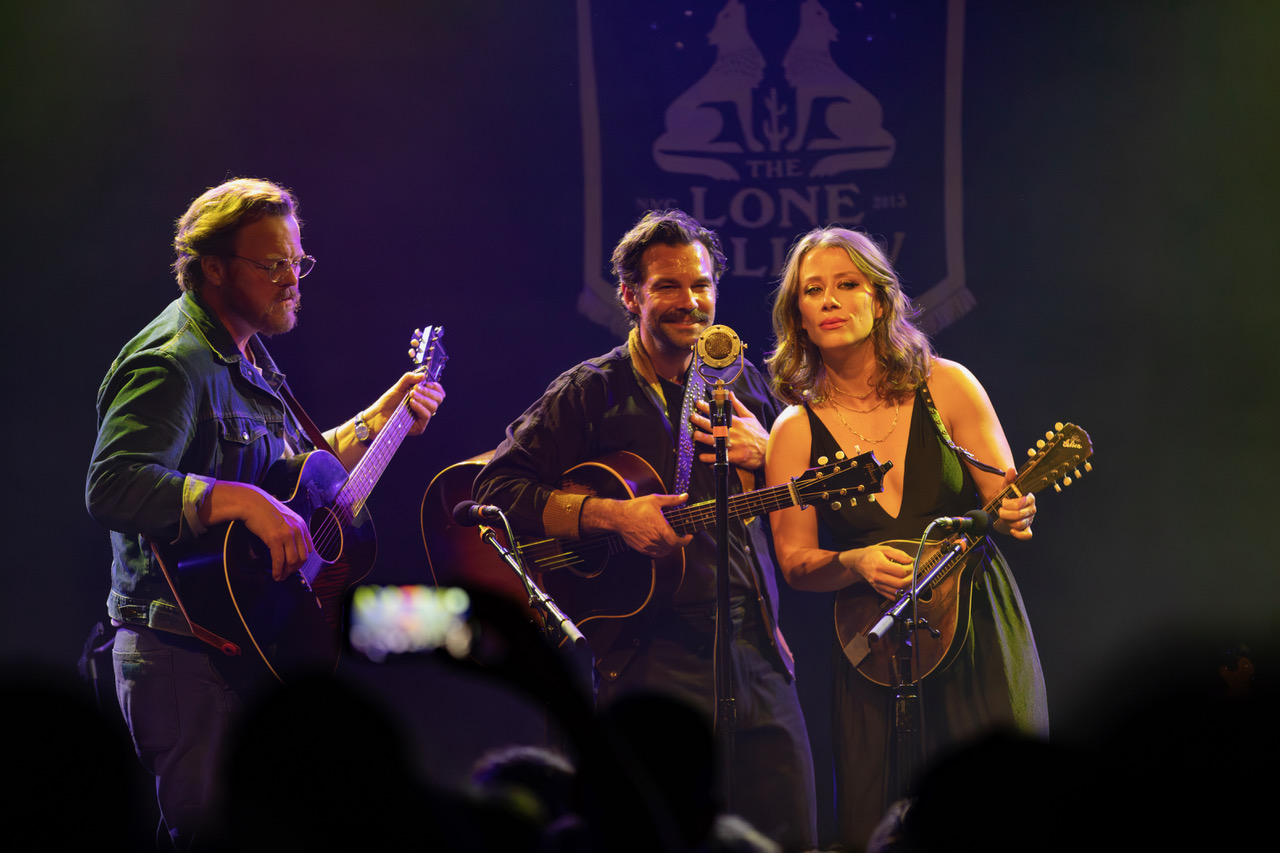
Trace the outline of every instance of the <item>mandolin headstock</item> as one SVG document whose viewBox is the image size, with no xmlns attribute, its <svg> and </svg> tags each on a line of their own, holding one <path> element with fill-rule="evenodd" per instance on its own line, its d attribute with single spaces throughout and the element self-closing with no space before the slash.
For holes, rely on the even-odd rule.
<svg viewBox="0 0 1280 853">
<path fill-rule="evenodd" d="M 1057 423 L 1053 430 L 1046 432 L 1045 438 L 1037 441 L 1036 446 L 1027 451 L 1031 459 L 1018 474 L 1014 484 L 1022 494 L 1034 493 L 1051 485 L 1058 492 L 1093 469 L 1089 460 L 1093 452 L 1091 441 L 1087 433 L 1076 425 Z"/>
</svg>

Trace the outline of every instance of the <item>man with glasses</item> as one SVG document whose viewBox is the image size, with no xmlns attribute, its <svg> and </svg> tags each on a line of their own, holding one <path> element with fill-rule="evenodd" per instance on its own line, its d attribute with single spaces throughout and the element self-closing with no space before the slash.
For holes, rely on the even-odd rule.
<svg viewBox="0 0 1280 853">
<path fill-rule="evenodd" d="M 306 520 L 258 485 L 273 461 L 315 448 L 289 402 L 292 395 L 261 339 L 293 329 L 300 302 L 299 281 L 314 269 L 315 259 L 303 253 L 296 200 L 288 190 L 267 181 L 238 178 L 204 192 L 177 222 L 174 268 L 182 294 L 125 346 L 104 378 L 97 401 L 99 432 L 87 478 L 86 501 L 90 513 L 112 531 L 112 581 L 107 610 L 118 630 L 113 648 L 117 695 L 140 758 L 155 775 L 163 824 L 177 849 L 189 848 L 206 813 L 223 739 L 261 663 L 218 653 L 195 636 L 148 543 L 185 543 L 223 522 L 240 521 L 270 549 L 273 578 L 278 582 L 297 570 L 314 548 Z M 416 419 L 410 434 L 420 434 L 445 395 L 438 383 L 417 387 L 421 377 L 408 372 L 371 406 L 323 436 L 348 471 L 359 461 L 374 435 L 405 401 Z"/>
</svg>

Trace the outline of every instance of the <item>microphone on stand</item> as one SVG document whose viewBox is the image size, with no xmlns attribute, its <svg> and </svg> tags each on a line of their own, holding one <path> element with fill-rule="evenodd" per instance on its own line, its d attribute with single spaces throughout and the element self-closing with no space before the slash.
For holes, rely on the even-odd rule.
<svg viewBox="0 0 1280 853">
<path fill-rule="evenodd" d="M 502 518 L 502 512 L 500 508 L 490 505 L 483 505 L 471 500 L 466 500 L 456 505 L 453 510 L 452 515 L 454 522 L 462 527 L 476 526 L 486 522 Z"/>
<path fill-rule="evenodd" d="M 933 525 L 940 529 L 972 532 L 976 536 L 985 535 L 992 522 L 991 516 L 983 510 L 977 509 L 967 512 L 963 517 L 944 517 L 933 520 Z"/>
<path fill-rule="evenodd" d="M 728 366 L 738 359 L 743 347 L 738 335 L 729 327 L 721 325 L 714 325 L 709 327 L 700 334 L 696 343 L 696 350 L 698 358 L 709 367 L 718 369 Z"/>
</svg>

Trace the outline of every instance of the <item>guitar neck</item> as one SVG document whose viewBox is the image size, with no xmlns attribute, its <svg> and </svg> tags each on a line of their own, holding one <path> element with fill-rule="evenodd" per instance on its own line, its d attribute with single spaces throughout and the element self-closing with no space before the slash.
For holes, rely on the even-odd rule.
<svg viewBox="0 0 1280 853">
<path fill-rule="evenodd" d="M 388 421 L 378 433 L 350 476 L 335 504 L 346 510 L 352 519 L 358 514 L 405 437 L 413 427 L 415 419 L 408 402 L 412 394 L 412 389 L 397 407 Z M 438 382 L 448 357 L 441 342 L 443 328 L 439 326 L 427 326 L 424 330 L 416 331 L 411 350 L 421 378 L 414 390 L 432 382 Z"/>
<path fill-rule="evenodd" d="M 389 420 L 377 434 L 366 452 L 352 472 L 345 487 L 336 502 L 350 510 L 351 517 L 355 516 L 363 506 L 394 455 L 414 424 L 415 418 L 409 409 L 406 397 Z"/>
<path fill-rule="evenodd" d="M 749 517 L 773 510 L 787 508 L 797 504 L 789 485 L 785 484 L 729 497 L 728 518 Z M 680 536 L 696 533 L 714 526 L 716 521 L 715 499 L 663 511 L 664 515 L 674 531 Z M 602 533 L 579 540 L 576 550 L 599 549 L 611 554 L 626 553 L 629 548 L 622 536 L 616 533 Z M 519 544 L 518 550 L 545 570 L 558 560 L 558 548 L 547 549 L 547 545 L 557 540 L 541 540 Z"/>
<path fill-rule="evenodd" d="M 728 501 L 728 518 L 749 517 L 797 505 L 789 485 L 784 484 L 731 496 Z M 665 517 L 675 532 L 681 536 L 701 531 L 714 525 L 716 518 L 716 502 L 711 500 L 687 506 L 664 510 Z"/>
<path fill-rule="evenodd" d="M 852 459 L 822 460 L 821 467 L 811 468 L 785 483 L 728 497 L 727 514 L 729 518 L 751 517 L 778 510 L 821 502 L 851 500 L 882 491 L 884 475 L 892 463 L 879 463 L 871 451 Z M 621 534 L 601 533 L 571 541 L 552 538 L 518 544 L 519 551 L 543 572 L 576 564 L 582 560 L 593 560 L 603 555 L 622 553 L 630 549 Z M 628 484 L 640 483 L 640 493 L 661 485 L 649 465 L 627 477 L 613 470 L 617 467 L 627 468 L 631 454 L 619 454 L 625 458 L 614 460 L 609 458 L 571 469 L 569 474 L 581 468 L 590 470 L 584 477 L 593 492 L 605 497 L 631 490 Z M 716 500 L 712 500 L 663 510 L 664 517 L 675 533 L 681 536 L 693 534 L 716 525 Z"/>
</svg>

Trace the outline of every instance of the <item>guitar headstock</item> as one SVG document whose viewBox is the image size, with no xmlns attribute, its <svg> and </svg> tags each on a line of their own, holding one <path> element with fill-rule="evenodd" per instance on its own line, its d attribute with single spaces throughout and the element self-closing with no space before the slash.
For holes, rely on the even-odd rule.
<svg viewBox="0 0 1280 853">
<path fill-rule="evenodd" d="M 853 506 L 859 496 L 865 496 L 874 501 L 874 494 L 881 492 L 885 475 L 892 466 L 893 462 L 879 463 L 872 450 L 850 459 L 845 458 L 843 452 L 837 452 L 836 461 L 828 464 L 826 457 L 819 458 L 820 467 L 810 468 L 792 480 L 790 485 L 797 505 L 804 506 L 816 503 L 830 503 L 832 509 L 840 509 L 842 499 L 848 499 Z"/>
<path fill-rule="evenodd" d="M 1055 490 L 1060 492 L 1063 486 L 1069 486 L 1073 480 L 1092 470 L 1092 465 L 1087 461 L 1093 452 L 1090 438 L 1084 430 L 1073 424 L 1056 423 L 1053 431 L 1047 431 L 1044 439 L 1037 441 L 1036 447 L 1027 450 L 1031 459 L 1018 474 L 1013 484 L 1023 494 L 1034 493 L 1052 484 Z"/>
<path fill-rule="evenodd" d="M 441 342 L 443 326 L 428 326 L 421 330 L 415 329 L 409 352 L 410 357 L 417 367 L 417 371 L 423 375 L 424 381 L 438 382 L 448 357 Z"/>
</svg>

